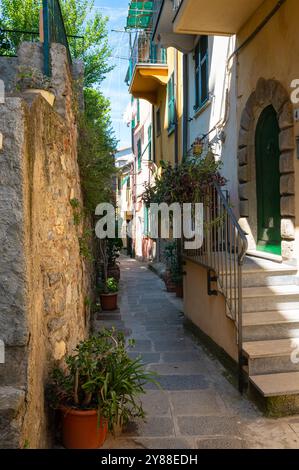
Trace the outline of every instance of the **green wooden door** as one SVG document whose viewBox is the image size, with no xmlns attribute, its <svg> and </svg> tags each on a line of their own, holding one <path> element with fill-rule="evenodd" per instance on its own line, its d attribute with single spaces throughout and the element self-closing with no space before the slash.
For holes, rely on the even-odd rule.
<svg viewBox="0 0 299 470">
<path fill-rule="evenodd" d="M 257 199 L 257 216 L 258 232 L 257 249 L 263 251 L 281 255 L 280 201 L 280 175 L 279 160 L 280 156 L 279 143 L 279 127 L 276 113 L 273 107 L 269 105 L 262 113 L 257 124 L 256 137 L 256 177 Z"/>
</svg>

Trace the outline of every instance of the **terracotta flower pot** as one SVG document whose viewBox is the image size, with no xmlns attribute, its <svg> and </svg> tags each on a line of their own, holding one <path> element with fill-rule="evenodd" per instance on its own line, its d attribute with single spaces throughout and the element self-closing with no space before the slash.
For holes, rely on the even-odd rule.
<svg viewBox="0 0 299 470">
<path fill-rule="evenodd" d="M 101 305 L 103 310 L 106 311 L 112 311 L 117 310 L 118 306 L 117 303 L 118 297 L 118 293 L 113 293 L 109 294 L 101 294 L 100 297 Z"/>
<path fill-rule="evenodd" d="M 61 408 L 62 414 L 62 422 L 63 444 L 66 449 L 96 449 L 102 447 L 106 439 L 108 428 L 107 422 L 102 417 L 99 423 L 97 410 L 87 410 L 83 411 L 65 407 Z"/>
<path fill-rule="evenodd" d="M 181 298 L 185 297 L 184 296 L 183 288 L 183 284 L 180 284 L 176 285 L 176 297 Z"/>
</svg>

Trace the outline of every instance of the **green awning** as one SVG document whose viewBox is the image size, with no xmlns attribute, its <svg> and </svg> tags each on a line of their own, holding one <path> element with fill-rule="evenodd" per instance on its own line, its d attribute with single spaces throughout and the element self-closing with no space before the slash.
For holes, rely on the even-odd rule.
<svg viewBox="0 0 299 470">
<path fill-rule="evenodd" d="M 152 22 L 153 10 L 153 1 L 131 0 L 129 7 L 128 15 L 127 20 L 127 25 L 126 29 L 146 29 L 150 27 Z"/>
</svg>

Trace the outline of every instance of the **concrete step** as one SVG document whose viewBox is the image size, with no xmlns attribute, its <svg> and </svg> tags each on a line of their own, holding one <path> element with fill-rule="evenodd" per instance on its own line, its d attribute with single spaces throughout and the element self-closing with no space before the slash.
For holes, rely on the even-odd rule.
<svg viewBox="0 0 299 470">
<path fill-rule="evenodd" d="M 250 376 L 250 381 L 261 394 L 265 397 L 286 396 L 299 394 L 299 372 L 291 372 L 289 373 L 271 374 L 255 376 Z"/>
<path fill-rule="evenodd" d="M 299 338 L 295 338 L 291 339 L 286 339 L 262 341 L 243 342 L 243 351 L 248 360 L 248 368 L 249 376 L 287 372 L 294 372 L 299 371 Z M 298 354 L 294 356 L 297 350 Z"/>
<path fill-rule="evenodd" d="M 299 311 L 286 310 L 288 311 L 277 311 L 255 312 L 245 313 L 243 316 L 243 337 L 244 341 L 252 341 L 273 340 L 280 339 L 299 338 Z"/>
</svg>

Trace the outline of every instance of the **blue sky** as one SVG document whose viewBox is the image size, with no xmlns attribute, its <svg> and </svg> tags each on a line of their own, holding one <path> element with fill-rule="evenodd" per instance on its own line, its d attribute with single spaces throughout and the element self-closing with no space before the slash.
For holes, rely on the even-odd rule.
<svg viewBox="0 0 299 470">
<path fill-rule="evenodd" d="M 109 28 L 109 40 L 112 51 L 112 61 L 116 66 L 114 70 L 108 75 L 106 80 L 102 83 L 102 92 L 111 100 L 112 112 L 112 121 L 116 137 L 119 141 L 118 147 L 130 146 L 131 139 L 130 130 L 123 122 L 123 114 L 130 100 L 127 86 L 124 82 L 128 66 L 128 60 L 123 59 L 129 57 L 129 35 L 126 33 L 120 33 L 112 32 L 113 29 L 124 30 L 125 27 L 129 0 L 95 0 L 95 6 L 101 10 L 102 14 L 109 17 L 108 30 Z"/>
</svg>

